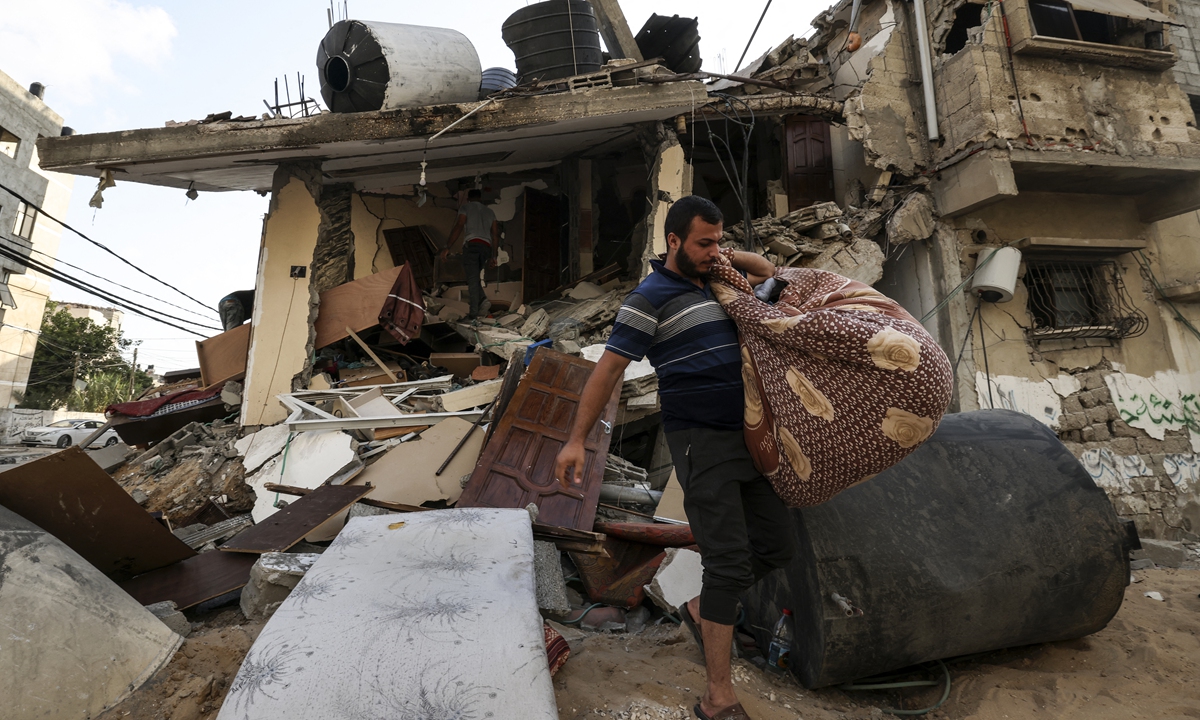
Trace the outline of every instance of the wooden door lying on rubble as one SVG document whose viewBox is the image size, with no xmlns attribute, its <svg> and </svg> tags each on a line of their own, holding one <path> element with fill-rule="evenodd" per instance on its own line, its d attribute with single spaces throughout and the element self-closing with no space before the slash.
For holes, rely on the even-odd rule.
<svg viewBox="0 0 1200 720">
<path fill-rule="evenodd" d="M 834 200 L 832 157 L 829 124 L 825 119 L 807 116 L 791 116 L 786 123 L 787 184 L 789 212 L 817 203 Z"/>
<path fill-rule="evenodd" d="M 596 364 L 588 361 L 543 348 L 537 351 L 515 394 L 474 471 L 456 507 L 499 507 L 522 508 L 533 502 L 539 507 L 539 523 L 590 531 L 593 524 L 620 391 L 619 383 L 599 420 L 586 437 L 582 485 L 563 486 L 554 477 L 555 463 L 558 452 L 568 439 L 583 388 Z"/>
<path fill-rule="evenodd" d="M 532 188 L 526 188 L 524 192 L 524 248 L 523 271 L 523 297 L 526 302 L 537 300 L 559 287 L 561 282 L 560 230 L 561 226 L 559 198 Z"/>
</svg>

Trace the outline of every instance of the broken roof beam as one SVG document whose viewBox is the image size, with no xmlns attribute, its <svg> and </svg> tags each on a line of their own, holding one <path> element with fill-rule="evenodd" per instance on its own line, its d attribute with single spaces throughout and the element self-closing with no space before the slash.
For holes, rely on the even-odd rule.
<svg viewBox="0 0 1200 720">
<path fill-rule="evenodd" d="M 43 169 L 96 176 L 102 167 L 118 170 L 118 179 L 163 183 L 188 182 L 163 175 L 124 174 L 121 169 L 136 165 L 165 163 L 189 167 L 201 161 L 207 167 L 236 167 L 234 159 L 259 165 L 329 155 L 333 145 L 345 143 L 379 152 L 379 142 L 395 146 L 407 139 L 423 140 L 449 127 L 479 104 L 473 103 L 347 114 L 329 113 L 303 118 L 153 128 L 40 139 L 38 150 Z M 692 106 L 694 98 L 704 96 L 704 86 L 696 81 L 608 88 L 497 100 L 454 127 L 439 143 L 461 134 L 524 129 L 531 135 L 545 134 L 547 124 L 629 115 L 628 124 L 671 117 Z"/>
<path fill-rule="evenodd" d="M 606 47 L 613 58 L 628 58 L 640 62 L 644 59 L 627 22 L 618 0 L 591 0 L 591 4 L 600 26 L 600 31 Z"/>
<path fill-rule="evenodd" d="M 781 93 L 738 96 L 736 106 L 741 107 L 743 102 L 757 117 L 772 115 L 780 116 L 801 113 L 821 116 L 828 119 L 839 120 L 843 118 L 844 103 L 829 98 L 813 95 Z M 710 119 L 724 119 L 714 104 L 696 108 L 696 116 L 706 116 Z"/>
</svg>

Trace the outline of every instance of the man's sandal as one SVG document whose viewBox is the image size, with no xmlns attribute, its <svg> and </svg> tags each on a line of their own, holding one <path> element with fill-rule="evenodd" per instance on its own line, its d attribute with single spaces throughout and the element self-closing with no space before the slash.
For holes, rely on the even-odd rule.
<svg viewBox="0 0 1200 720">
<path fill-rule="evenodd" d="M 696 643 L 699 647 L 702 653 L 704 652 L 704 645 L 702 635 L 697 621 L 691 614 L 688 605 L 685 603 L 679 607 L 679 612 L 682 623 L 690 630 Z"/>
<path fill-rule="evenodd" d="M 693 709 L 696 716 L 701 720 L 752 720 L 739 702 L 718 712 L 710 716 L 704 713 L 698 702 Z"/>
</svg>

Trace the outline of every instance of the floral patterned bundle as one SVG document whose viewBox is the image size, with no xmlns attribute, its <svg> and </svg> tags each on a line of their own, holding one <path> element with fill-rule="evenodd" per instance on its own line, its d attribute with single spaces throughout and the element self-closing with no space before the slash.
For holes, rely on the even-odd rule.
<svg viewBox="0 0 1200 720">
<path fill-rule="evenodd" d="M 774 279 L 786 284 L 775 306 L 756 299 L 747 280 L 731 267 L 726 254 L 712 270 L 713 293 L 738 327 L 741 338 L 746 404 L 744 421 L 747 445 L 756 465 L 790 508 L 821 504 L 852 485 L 868 480 L 900 461 L 932 435 L 952 399 L 952 374 L 949 359 L 925 329 L 896 302 L 864 284 L 830 272 L 801 268 L 779 268 Z"/>
</svg>

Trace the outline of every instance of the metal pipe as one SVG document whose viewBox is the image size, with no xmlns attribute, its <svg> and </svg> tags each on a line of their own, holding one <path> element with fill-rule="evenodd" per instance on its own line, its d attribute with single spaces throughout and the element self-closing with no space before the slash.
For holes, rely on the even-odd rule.
<svg viewBox="0 0 1200 720">
<path fill-rule="evenodd" d="M 922 79 L 928 139 L 935 142 L 938 138 L 939 134 L 933 85 L 932 70 L 926 17 L 923 0 L 912 0 L 914 9 L 917 37 L 919 59 Z"/>
</svg>

